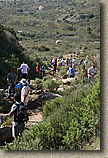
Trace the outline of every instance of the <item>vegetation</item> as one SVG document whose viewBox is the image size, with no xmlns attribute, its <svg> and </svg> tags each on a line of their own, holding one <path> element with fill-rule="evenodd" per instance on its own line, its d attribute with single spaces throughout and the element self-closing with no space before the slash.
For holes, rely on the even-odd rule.
<svg viewBox="0 0 108 158">
<path fill-rule="evenodd" d="M 54 91 L 54 89 L 57 89 L 60 85 L 60 81 L 54 80 L 51 78 L 49 80 L 48 78 L 45 82 L 44 80 L 44 87 L 47 89 L 49 89 L 49 91 Z"/>
<path fill-rule="evenodd" d="M 80 89 L 81 90 L 77 89 L 68 94 L 68 96 L 64 96 L 61 100 L 61 98 L 57 98 L 53 103 L 47 103 L 44 107 L 43 113 L 44 121 L 35 126 L 31 126 L 29 130 L 30 131 L 25 131 L 23 134 L 23 140 L 22 140 L 19 145 L 19 139 L 12 144 L 13 145 L 7 144 L 5 147 L 6 150 L 10 149 L 13 150 L 57 150 L 80 150 L 84 145 L 88 143 L 90 144 L 96 140 L 96 137 L 99 137 L 100 133 L 100 85 L 99 78 L 96 84 L 90 84 L 84 86 L 80 85 Z M 88 90 L 88 86 L 90 87 Z"/>
<path fill-rule="evenodd" d="M 99 139 L 100 133 L 100 80 L 99 76 L 89 83 L 88 82 L 82 83 L 81 79 L 83 74 L 78 75 L 76 72 L 75 79 L 69 86 L 63 86 L 59 79 L 66 77 L 67 70 L 66 66 L 58 68 L 57 76 L 54 80 L 49 69 L 46 73 L 46 76 L 41 79 L 36 79 L 36 67 L 39 63 L 40 67 L 44 64 L 46 68 L 50 66 L 51 59 L 61 57 L 64 55 L 71 54 L 72 58 L 76 53 L 76 48 L 81 49 L 83 53 L 77 56 L 77 63 L 79 63 L 80 59 L 88 57 L 90 67 L 93 62 L 96 65 L 98 70 L 100 69 L 100 16 L 100 5 L 98 0 L 83 1 L 79 0 L 32 0 L 28 1 L 24 0 L 22 1 L 0 1 L 0 41 L 1 45 L 0 50 L 0 57 L 1 61 L 0 68 L 0 88 L 7 88 L 6 78 L 11 68 L 14 68 L 19 80 L 21 79 L 21 73 L 17 71 L 17 67 L 19 67 L 24 60 L 29 65 L 30 69 L 29 76 L 34 82 L 35 88 L 40 89 L 48 89 L 52 93 L 56 92 L 57 89 L 61 84 L 64 90 L 58 93 L 62 96 L 55 99 L 48 99 L 51 101 L 47 101 L 41 98 L 43 111 L 42 114 L 44 120 L 36 125 L 31 126 L 26 130 L 24 131 L 22 140 L 19 138 L 11 144 L 6 143 L 3 150 L 82 150 L 87 144 L 91 145 L 95 140 Z M 36 101 L 33 97 L 33 111 L 38 104 L 35 101 L 39 102 L 39 97 L 43 94 L 39 95 L 37 99 L 35 94 Z M 7 110 L 9 110 L 10 104 L 5 98 L 3 106 Z M 93 60 L 93 55 L 96 55 L 97 59 Z M 0 94 L 0 100 L 4 97 Z M 5 107 L 5 106 L 9 104 L 8 108 Z M 58 39 L 62 42 L 57 42 Z M 79 71 L 78 66 L 76 71 Z M 8 121 L 11 122 L 10 118 Z M 87 69 L 88 65 L 86 65 Z"/>
</svg>

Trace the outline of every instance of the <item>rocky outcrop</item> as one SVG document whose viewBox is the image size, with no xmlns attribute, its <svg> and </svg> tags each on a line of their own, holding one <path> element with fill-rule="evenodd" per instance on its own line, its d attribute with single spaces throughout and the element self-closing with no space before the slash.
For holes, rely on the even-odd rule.
<svg viewBox="0 0 108 158">
<path fill-rule="evenodd" d="M 8 127 L 2 127 L 4 128 L 0 128 L 0 144 L 3 140 L 4 141 L 8 140 L 12 138 L 12 128 Z"/>
</svg>

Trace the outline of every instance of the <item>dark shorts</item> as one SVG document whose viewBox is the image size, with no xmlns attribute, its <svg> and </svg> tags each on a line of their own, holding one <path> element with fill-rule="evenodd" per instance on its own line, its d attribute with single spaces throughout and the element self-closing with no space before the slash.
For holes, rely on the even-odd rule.
<svg viewBox="0 0 108 158">
<path fill-rule="evenodd" d="M 75 75 L 70 75 L 70 78 L 74 78 Z"/>
<path fill-rule="evenodd" d="M 22 78 L 27 79 L 28 77 L 28 75 L 26 74 L 22 74 Z"/>
</svg>

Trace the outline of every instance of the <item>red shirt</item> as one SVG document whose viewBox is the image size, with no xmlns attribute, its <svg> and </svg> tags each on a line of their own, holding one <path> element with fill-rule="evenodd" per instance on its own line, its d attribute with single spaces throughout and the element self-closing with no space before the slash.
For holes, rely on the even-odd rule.
<svg viewBox="0 0 108 158">
<path fill-rule="evenodd" d="M 36 69 L 37 73 L 38 72 L 40 71 L 40 67 L 37 66 Z"/>
</svg>

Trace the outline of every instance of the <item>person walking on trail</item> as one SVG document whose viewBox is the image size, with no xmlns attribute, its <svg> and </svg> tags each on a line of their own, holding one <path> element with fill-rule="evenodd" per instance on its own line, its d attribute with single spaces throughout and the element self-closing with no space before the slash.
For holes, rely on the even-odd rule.
<svg viewBox="0 0 108 158">
<path fill-rule="evenodd" d="M 56 72 L 57 64 L 58 63 L 54 62 L 53 67 L 53 76 L 56 76 Z"/>
<path fill-rule="evenodd" d="M 19 97 L 17 96 L 14 97 L 14 102 L 15 102 L 12 106 L 10 112 L 8 114 L 4 114 L 10 116 L 10 117 L 14 117 L 14 119 L 12 127 L 12 135 L 14 139 L 15 141 L 17 137 L 20 136 L 22 137 L 22 134 L 25 128 L 25 122 L 27 122 L 28 118 L 27 111 L 26 113 L 26 108 L 24 108 L 23 103 L 20 103 L 19 101 Z M 23 112 L 21 116 L 21 113 L 19 113 L 19 110 L 23 109 L 24 114 Z"/>
<path fill-rule="evenodd" d="M 85 79 L 88 78 L 87 69 L 86 69 L 84 64 L 83 63 L 82 68 L 83 78 L 83 82 L 85 82 L 84 78 Z"/>
<path fill-rule="evenodd" d="M 73 78 L 75 76 L 75 72 L 73 68 L 72 69 L 72 64 L 70 69 L 69 67 L 68 76 L 68 78 Z"/>
<path fill-rule="evenodd" d="M 27 79 L 28 78 L 28 74 L 30 70 L 29 66 L 23 61 L 23 62 L 20 67 L 21 68 L 17 68 L 17 70 L 21 70 L 19 69 L 23 70 L 21 71 L 22 75 L 22 78 Z"/>
<path fill-rule="evenodd" d="M 61 61 L 63 67 L 64 65 L 65 67 L 65 62 L 63 58 Z"/>
<path fill-rule="evenodd" d="M 93 79 L 93 77 L 97 74 L 96 67 L 93 63 L 92 68 L 91 66 L 88 70 L 88 81 L 90 82 L 91 79 Z"/>
<path fill-rule="evenodd" d="M 45 74 L 45 66 L 43 64 L 42 69 L 42 75 L 44 78 Z"/>
<path fill-rule="evenodd" d="M 40 67 L 41 66 L 37 65 L 36 70 L 37 77 L 40 78 Z"/>
<path fill-rule="evenodd" d="M 12 97 L 11 96 L 11 92 L 13 89 L 13 97 L 15 94 L 15 87 L 17 79 L 17 75 L 15 74 L 15 70 L 13 69 L 11 69 L 11 74 L 10 72 L 7 76 L 8 86 L 8 98 Z"/>
<path fill-rule="evenodd" d="M 67 65 L 68 67 L 70 63 L 70 59 L 68 57 L 66 61 Z"/>
<path fill-rule="evenodd" d="M 26 107 L 29 101 L 29 94 L 31 90 L 29 86 L 28 85 L 29 83 L 25 80 L 27 79 L 23 79 L 19 82 L 22 83 L 23 86 L 21 90 L 21 102 L 23 102 Z"/>
</svg>

